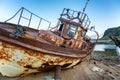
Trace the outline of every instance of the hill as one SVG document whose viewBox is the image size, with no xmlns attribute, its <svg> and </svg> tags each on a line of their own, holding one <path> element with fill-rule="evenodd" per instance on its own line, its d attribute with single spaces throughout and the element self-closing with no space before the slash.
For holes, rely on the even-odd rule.
<svg viewBox="0 0 120 80">
<path fill-rule="evenodd" d="M 120 38 L 120 26 L 112 28 L 110 28 L 106 30 L 105 31 L 103 37 L 101 39 L 105 40 L 109 40 L 109 37 L 110 35 L 115 36 L 119 38 Z"/>
</svg>

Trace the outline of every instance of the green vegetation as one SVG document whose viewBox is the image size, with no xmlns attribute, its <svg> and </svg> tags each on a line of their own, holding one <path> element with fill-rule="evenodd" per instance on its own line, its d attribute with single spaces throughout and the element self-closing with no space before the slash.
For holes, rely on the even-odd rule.
<svg viewBox="0 0 120 80">
<path fill-rule="evenodd" d="M 113 28 L 111 28 L 107 29 L 104 33 L 103 37 L 100 39 L 105 40 L 109 40 L 109 37 L 110 35 L 115 36 L 119 38 L 120 38 L 120 26 Z"/>
<path fill-rule="evenodd" d="M 120 39 L 120 26 L 117 27 L 111 28 L 110 28 L 105 31 L 103 37 L 98 40 L 98 44 L 104 43 L 105 44 L 114 44 L 114 43 L 109 37 L 110 35 L 111 37 L 111 35 L 116 37 Z"/>
<path fill-rule="evenodd" d="M 95 51 L 93 52 L 99 55 L 106 56 L 117 56 L 117 53 L 116 55 L 115 50 L 108 50 L 104 51 Z"/>
</svg>

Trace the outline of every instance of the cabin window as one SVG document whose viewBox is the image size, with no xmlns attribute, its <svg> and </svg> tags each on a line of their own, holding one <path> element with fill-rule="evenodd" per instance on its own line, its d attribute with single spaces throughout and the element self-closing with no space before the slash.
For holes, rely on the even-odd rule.
<svg viewBox="0 0 120 80">
<path fill-rule="evenodd" d="M 68 36 L 73 37 L 74 37 L 75 32 L 77 28 L 75 25 L 70 25 L 68 30 L 68 34 L 67 32 Z"/>
<path fill-rule="evenodd" d="M 62 23 L 59 28 L 59 31 L 62 31 L 63 29 L 64 23 Z"/>
</svg>

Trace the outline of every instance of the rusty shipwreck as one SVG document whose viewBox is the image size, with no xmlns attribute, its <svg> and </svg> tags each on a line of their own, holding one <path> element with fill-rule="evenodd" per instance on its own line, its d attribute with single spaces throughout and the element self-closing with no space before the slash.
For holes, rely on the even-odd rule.
<svg viewBox="0 0 120 80">
<path fill-rule="evenodd" d="M 79 11 L 75 11 L 70 9 L 63 9 L 63 10 L 62 14 L 61 14 L 57 24 L 55 27 L 50 27 L 50 22 L 38 16 L 26 9 L 22 7 L 15 15 L 8 20 L 4 22 L 0 22 L 0 73 L 4 76 L 13 77 L 26 74 L 37 72 L 40 72 L 50 70 L 56 67 L 56 66 L 60 66 L 61 68 L 62 69 L 69 68 L 81 62 L 83 60 L 82 59 L 91 54 L 91 52 L 92 52 L 96 42 L 93 43 L 87 35 L 86 37 L 87 30 L 89 29 L 90 21 L 87 15 L 87 14 L 84 13 Z M 32 21 L 32 17 L 35 16 L 38 18 L 39 18 L 39 23 L 37 29 L 31 28 L 30 26 Z M 49 25 L 47 30 L 39 30 L 39 27 L 42 21 L 46 21 Z M 19 19 L 17 23 L 18 24 L 9 23 L 9 21 L 15 17 L 19 12 L 20 14 Z M 29 21 L 28 22 L 27 26 L 25 25 L 21 25 L 20 23 L 21 19 L 25 19 Z M 29 19 L 23 16 L 23 12 L 26 11 L 30 13 L 30 15 Z"/>
</svg>

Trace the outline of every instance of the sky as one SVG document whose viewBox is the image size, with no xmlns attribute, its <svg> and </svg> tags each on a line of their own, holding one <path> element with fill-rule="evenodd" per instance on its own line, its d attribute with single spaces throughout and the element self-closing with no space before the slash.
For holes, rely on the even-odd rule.
<svg viewBox="0 0 120 80">
<path fill-rule="evenodd" d="M 2 22 L 8 19 L 14 15 L 21 7 L 25 7 L 26 8 L 32 12 L 50 21 L 51 21 L 53 28 L 56 25 L 57 21 L 60 16 L 61 12 L 62 12 L 63 8 L 69 8 L 78 11 L 82 11 L 83 8 L 85 4 L 86 0 L 0 0 L 0 22 Z M 91 21 L 91 26 L 95 26 L 96 29 L 100 35 L 103 34 L 106 29 L 114 27 L 120 26 L 120 0 L 90 0 L 87 7 L 85 12 L 89 17 Z"/>
</svg>

